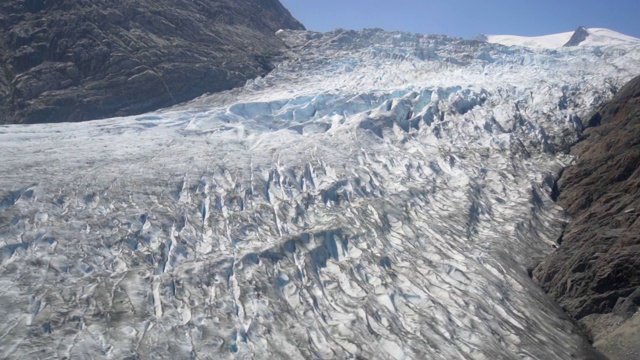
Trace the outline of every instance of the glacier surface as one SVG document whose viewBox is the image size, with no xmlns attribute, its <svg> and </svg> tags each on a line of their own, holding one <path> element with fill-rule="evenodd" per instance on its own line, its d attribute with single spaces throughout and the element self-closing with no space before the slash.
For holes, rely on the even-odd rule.
<svg viewBox="0 0 640 360">
<path fill-rule="evenodd" d="M 204 97 L 173 108 L 139 116 L 82 123 L 0 127 L 0 356 L 4 358 L 132 358 L 209 359 L 241 358 L 376 359 L 566 359 L 586 357 L 589 349 L 577 328 L 529 278 L 527 271 L 552 250 L 566 220 L 550 196 L 558 173 L 573 160 L 565 152 L 576 139 L 589 110 L 605 101 L 640 68 L 640 47 L 621 45 L 545 50 L 377 30 L 351 31 L 338 30 L 327 33 L 280 31 L 290 50 L 271 74 L 247 83 L 243 88 Z"/>
</svg>

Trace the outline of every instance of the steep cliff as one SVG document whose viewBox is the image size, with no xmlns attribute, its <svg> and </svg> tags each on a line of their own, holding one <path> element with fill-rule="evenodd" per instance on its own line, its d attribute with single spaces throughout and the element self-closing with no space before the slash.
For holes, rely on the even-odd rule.
<svg viewBox="0 0 640 360">
<path fill-rule="evenodd" d="M 274 34 L 279 29 L 304 29 L 277 0 L 124 0 L 120 1 L 100 0 L 32 0 L 24 1 L 10 0 L 0 4 L 0 96 L 0 123 L 24 123 L 78 121 L 141 113 L 192 99 L 205 93 L 229 89 L 243 84 L 248 79 L 263 75 L 272 69 L 271 61 L 285 46 Z"/>
</svg>

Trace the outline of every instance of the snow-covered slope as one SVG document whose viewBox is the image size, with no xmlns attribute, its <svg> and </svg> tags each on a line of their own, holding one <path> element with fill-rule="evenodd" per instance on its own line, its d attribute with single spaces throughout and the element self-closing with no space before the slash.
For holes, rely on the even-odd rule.
<svg viewBox="0 0 640 360">
<path fill-rule="evenodd" d="M 609 98 L 614 90 L 636 73 L 640 59 L 640 47 L 578 48 L 554 52 L 536 51 L 446 37 L 369 31 L 279 32 L 292 51 L 271 74 L 236 90 L 197 99 L 185 105 L 147 115 L 76 124 L 0 127 L 0 319 L 0 357 L 29 358 L 185 358 L 550 359 L 585 358 L 588 348 L 575 327 L 528 277 L 527 270 L 552 249 L 565 220 L 549 196 L 557 173 L 572 160 L 562 152 L 575 138 L 589 110 Z"/>
<path fill-rule="evenodd" d="M 569 41 L 575 32 L 565 32 L 563 33 L 533 37 L 518 36 L 512 35 L 487 35 L 487 41 L 491 43 L 501 44 L 507 46 L 520 46 L 538 49 L 557 49 L 566 45 Z M 616 32 L 612 30 L 600 28 L 587 28 L 586 31 L 588 35 L 584 41 L 580 42 L 579 46 L 636 46 L 640 45 L 640 39 Z"/>
</svg>

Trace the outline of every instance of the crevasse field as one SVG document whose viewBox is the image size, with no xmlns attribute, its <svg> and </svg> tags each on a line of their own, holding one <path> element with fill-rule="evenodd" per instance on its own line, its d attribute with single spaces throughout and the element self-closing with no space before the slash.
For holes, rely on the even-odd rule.
<svg viewBox="0 0 640 360">
<path fill-rule="evenodd" d="M 640 69 L 640 46 L 631 44 L 591 44 L 574 48 L 537 49 L 450 38 L 368 30 L 360 32 L 338 30 L 328 33 L 279 31 L 290 50 L 272 73 L 236 90 L 204 97 L 177 107 L 144 115 L 83 123 L 0 127 L 0 357 L 18 359 L 162 359 L 582 359 L 589 349 L 575 326 L 529 278 L 527 271 L 552 250 L 566 220 L 551 198 L 555 178 L 573 160 L 566 152 L 592 111 Z"/>
</svg>

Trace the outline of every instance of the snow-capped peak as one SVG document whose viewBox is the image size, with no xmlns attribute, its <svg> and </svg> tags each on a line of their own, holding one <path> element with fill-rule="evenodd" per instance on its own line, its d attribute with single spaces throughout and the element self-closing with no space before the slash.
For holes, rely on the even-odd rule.
<svg viewBox="0 0 640 360">
<path fill-rule="evenodd" d="M 580 46 L 589 46 L 640 45 L 640 39 L 617 32 L 609 29 L 601 28 L 586 28 L 581 26 L 573 32 L 566 32 L 542 36 L 531 37 L 511 35 L 490 35 L 486 36 L 487 42 L 500 44 L 508 46 L 520 46 L 538 49 L 558 49 L 563 47 Z"/>
</svg>

